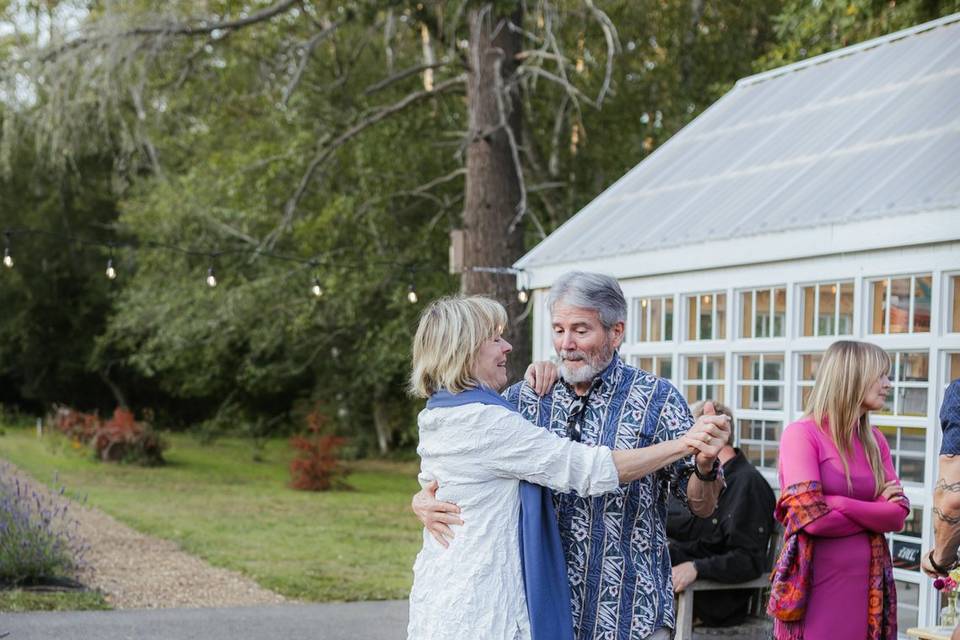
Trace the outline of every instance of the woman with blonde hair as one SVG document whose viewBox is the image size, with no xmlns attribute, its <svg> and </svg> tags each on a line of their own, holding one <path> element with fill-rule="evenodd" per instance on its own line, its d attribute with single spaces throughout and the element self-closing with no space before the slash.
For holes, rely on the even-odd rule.
<svg viewBox="0 0 960 640">
<path fill-rule="evenodd" d="M 775 567 L 768 611 L 774 618 L 775 639 L 832 640 L 896 640 L 896 595 L 891 560 L 884 534 L 901 530 L 910 508 L 892 464 L 889 447 L 882 433 L 870 424 L 869 412 L 882 409 L 891 386 L 888 376 L 890 357 L 876 345 L 855 341 L 838 341 L 831 345 L 823 356 L 804 418 L 787 426 L 781 438 L 779 473 L 781 493 L 774 516 L 785 526 L 785 542 Z"/>
<path fill-rule="evenodd" d="M 696 425 L 683 436 L 640 449 L 612 451 L 605 446 L 588 446 L 557 436 L 528 422 L 496 392 L 507 383 L 506 360 L 512 346 L 500 336 L 507 319 L 503 306 L 487 298 L 458 296 L 437 300 L 424 309 L 412 346 L 411 392 L 429 401 L 418 417 L 422 483 L 439 480 L 438 499 L 459 504 L 463 523 L 446 547 L 424 530 L 423 547 L 415 560 L 408 638 L 420 640 L 573 640 L 568 580 L 552 500 L 541 487 L 593 496 L 616 491 L 624 484 L 697 452 L 715 458 L 726 439 L 724 416 Z"/>
</svg>

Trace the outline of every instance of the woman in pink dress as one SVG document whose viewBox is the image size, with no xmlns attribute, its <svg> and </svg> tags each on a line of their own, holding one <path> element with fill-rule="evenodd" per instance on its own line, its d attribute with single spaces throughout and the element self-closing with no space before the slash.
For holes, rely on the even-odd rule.
<svg viewBox="0 0 960 640">
<path fill-rule="evenodd" d="M 881 432 L 870 424 L 869 411 L 882 409 L 891 386 L 888 376 L 890 361 L 888 355 L 876 345 L 854 341 L 837 341 L 825 352 L 804 417 L 786 427 L 781 440 L 779 476 L 781 492 L 775 515 L 785 526 L 785 543 L 774 572 L 768 611 L 774 618 L 774 635 L 777 640 L 896 640 L 896 595 L 890 556 L 884 533 L 901 530 L 910 507 L 895 473 L 887 443 Z"/>
</svg>

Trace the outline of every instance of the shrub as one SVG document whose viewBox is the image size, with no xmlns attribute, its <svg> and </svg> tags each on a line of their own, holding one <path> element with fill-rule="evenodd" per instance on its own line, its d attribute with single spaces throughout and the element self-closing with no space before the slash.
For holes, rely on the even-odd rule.
<svg viewBox="0 0 960 640">
<path fill-rule="evenodd" d="M 74 573 L 81 562 L 86 548 L 76 534 L 76 522 L 68 517 L 68 500 L 62 499 L 63 489 L 54 495 L 43 494 L 31 489 L 10 474 L 8 468 L 0 467 L 0 585 L 9 586 L 36 584 L 52 578 L 69 576 Z"/>
<path fill-rule="evenodd" d="M 307 415 L 307 434 L 291 438 L 290 443 L 297 453 L 296 457 L 290 462 L 291 487 L 302 490 L 317 491 L 325 491 L 333 489 L 344 490 L 351 488 L 344 480 L 349 474 L 349 470 L 338 455 L 340 449 L 347 440 L 342 437 L 322 433 L 327 418 L 316 410 Z"/>
<path fill-rule="evenodd" d="M 56 429 L 72 440 L 84 444 L 90 443 L 100 425 L 100 418 L 95 414 L 84 413 L 65 406 L 57 406 L 52 417 L 52 421 Z"/>
</svg>

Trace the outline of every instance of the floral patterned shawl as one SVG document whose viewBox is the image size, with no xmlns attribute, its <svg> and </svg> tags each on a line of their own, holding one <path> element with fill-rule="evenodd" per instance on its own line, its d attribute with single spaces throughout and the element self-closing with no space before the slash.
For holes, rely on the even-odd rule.
<svg viewBox="0 0 960 640">
<path fill-rule="evenodd" d="M 803 622 L 812 582 L 814 539 L 803 528 L 829 512 L 830 508 L 824 499 L 820 482 L 806 481 L 784 488 L 776 507 L 775 516 L 785 527 L 785 540 L 771 575 L 771 592 L 767 611 L 774 619 L 774 639 L 779 640 L 803 640 Z M 883 533 L 869 533 L 871 551 L 868 592 L 868 640 L 896 640 L 896 594 L 891 561 Z"/>
</svg>

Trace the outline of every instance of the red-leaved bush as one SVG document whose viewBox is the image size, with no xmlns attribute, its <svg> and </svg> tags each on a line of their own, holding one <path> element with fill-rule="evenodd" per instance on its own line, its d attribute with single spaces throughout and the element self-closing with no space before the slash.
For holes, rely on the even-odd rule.
<svg viewBox="0 0 960 640">
<path fill-rule="evenodd" d="M 104 422 L 95 414 L 87 414 L 65 407 L 58 407 L 54 415 L 54 423 L 58 430 L 77 442 L 91 445 L 97 458 L 107 462 L 130 462 L 146 466 L 162 465 L 164 461 L 162 454 L 165 444 L 153 430 L 148 423 L 136 421 L 132 412 L 124 407 L 116 408 L 112 418 Z"/>
<path fill-rule="evenodd" d="M 290 486 L 296 489 L 312 491 L 343 490 L 351 488 L 344 480 L 349 474 L 349 470 L 338 455 L 340 449 L 347 440 L 342 437 L 321 433 L 327 417 L 314 410 L 307 417 L 307 434 L 290 438 L 290 444 L 296 451 L 296 456 L 290 463 L 291 482 Z"/>
</svg>

